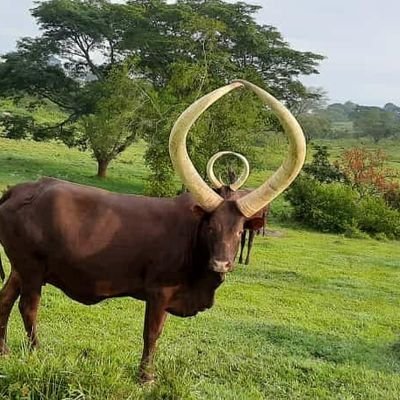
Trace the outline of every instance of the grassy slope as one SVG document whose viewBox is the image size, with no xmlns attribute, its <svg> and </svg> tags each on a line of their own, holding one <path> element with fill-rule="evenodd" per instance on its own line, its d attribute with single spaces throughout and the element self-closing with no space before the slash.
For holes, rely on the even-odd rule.
<svg viewBox="0 0 400 400">
<path fill-rule="evenodd" d="M 142 302 L 126 299 L 111 300 L 89 307 L 75 303 L 52 287 L 44 287 L 39 320 L 39 331 L 42 341 L 42 349 L 30 355 L 24 347 L 24 335 L 17 308 L 12 312 L 9 340 L 13 353 L 9 358 L 0 360 L 0 398 L 57 399 L 248 399 L 398 399 L 400 395 L 400 319 L 398 311 L 400 304 L 400 246 L 396 243 L 383 243 L 371 240 L 357 240 L 274 226 L 285 234 L 280 238 L 257 238 L 252 264 L 249 268 L 237 267 L 217 293 L 217 302 L 213 309 L 190 319 L 170 318 L 160 342 L 157 363 L 159 379 L 155 387 L 143 388 L 136 383 L 135 376 L 140 355 L 143 308 Z M 103 183 L 92 177 L 96 166 L 89 156 L 54 144 L 38 144 L 0 139 L 0 187 L 44 175 L 50 175 L 127 192 L 141 192 L 146 172 L 140 160 L 143 146 L 136 145 L 111 167 L 109 180 Z"/>
</svg>

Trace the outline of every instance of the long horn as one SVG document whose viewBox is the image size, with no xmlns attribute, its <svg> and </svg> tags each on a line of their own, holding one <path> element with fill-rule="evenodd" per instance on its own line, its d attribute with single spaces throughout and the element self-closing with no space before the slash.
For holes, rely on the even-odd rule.
<svg viewBox="0 0 400 400">
<path fill-rule="evenodd" d="M 206 211 L 211 212 L 217 208 L 223 201 L 223 198 L 211 189 L 204 181 L 198 173 L 191 161 L 187 152 L 186 145 L 186 137 L 191 127 L 201 114 L 216 101 L 234 89 L 244 86 L 239 82 L 234 82 L 230 84 L 215 90 L 199 99 L 185 110 L 180 116 L 173 126 L 170 136 L 169 143 L 169 150 L 172 163 L 175 170 L 181 179 L 182 183 L 186 186 L 198 202 Z"/>
<path fill-rule="evenodd" d="M 209 160 L 207 164 L 207 168 L 206 170 L 208 178 L 214 187 L 217 189 L 225 185 L 220 177 L 219 180 L 215 175 L 213 168 L 216 160 L 225 155 L 233 155 L 239 158 L 244 164 L 244 168 L 241 174 L 237 180 L 233 183 L 228 186 L 234 191 L 238 190 L 245 182 L 249 175 L 250 171 L 250 167 L 247 159 L 241 154 L 235 152 L 229 151 L 220 151 L 213 155 Z"/>
<path fill-rule="evenodd" d="M 294 117 L 285 106 L 271 95 L 257 86 L 246 81 L 242 80 L 237 80 L 247 88 L 251 90 L 267 105 L 276 113 L 289 139 L 289 149 L 287 157 L 279 168 L 267 181 L 254 191 L 237 200 L 237 205 L 244 216 L 250 217 L 268 204 L 288 187 L 300 172 L 305 160 L 306 148 L 306 144 L 303 132 L 300 126 Z"/>
</svg>

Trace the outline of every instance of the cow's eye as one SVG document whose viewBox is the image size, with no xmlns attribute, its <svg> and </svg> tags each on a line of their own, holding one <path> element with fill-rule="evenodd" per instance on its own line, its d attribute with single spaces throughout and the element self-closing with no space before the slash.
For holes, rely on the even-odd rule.
<svg viewBox="0 0 400 400">
<path fill-rule="evenodd" d="M 241 230 L 238 232 L 238 236 L 241 236 L 243 232 L 243 230 Z"/>
</svg>

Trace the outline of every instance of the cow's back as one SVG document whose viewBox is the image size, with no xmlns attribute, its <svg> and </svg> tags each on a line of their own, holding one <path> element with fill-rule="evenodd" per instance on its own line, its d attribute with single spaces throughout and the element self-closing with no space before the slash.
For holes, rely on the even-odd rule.
<svg viewBox="0 0 400 400">
<path fill-rule="evenodd" d="M 15 268 L 23 274 L 26 270 L 26 262 L 40 263 L 40 272 L 45 274 L 44 280 L 59 287 L 72 297 L 84 302 L 93 302 L 100 298 L 127 294 L 142 297 L 144 288 L 162 283 L 173 285 L 178 283 L 182 276 L 186 248 L 193 228 L 193 219 L 190 209 L 191 200 L 189 195 L 176 199 L 160 199 L 129 195 L 120 195 L 103 190 L 70 183 L 50 178 L 45 178 L 37 182 L 17 185 L 8 192 L 0 208 L 0 240 L 13 263 Z"/>
</svg>

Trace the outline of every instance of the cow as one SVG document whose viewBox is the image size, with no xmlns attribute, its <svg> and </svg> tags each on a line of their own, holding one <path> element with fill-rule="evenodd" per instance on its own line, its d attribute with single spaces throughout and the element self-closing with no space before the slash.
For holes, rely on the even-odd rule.
<svg viewBox="0 0 400 400">
<path fill-rule="evenodd" d="M 52 178 L 43 178 L 38 181 L 19 184 L 8 190 L 0 200 L 0 241 L 10 262 L 11 272 L 0 293 L 0 353 L 7 354 L 6 335 L 8 319 L 15 302 L 19 296 L 19 308 L 31 348 L 38 346 L 36 318 L 43 285 L 50 284 L 60 289 L 69 297 L 89 306 L 108 298 L 127 296 L 146 302 L 143 335 L 143 351 L 139 368 L 141 382 L 151 382 L 154 378 L 153 360 L 157 340 L 162 331 L 167 314 L 183 317 L 193 316 L 213 305 L 215 292 L 234 265 L 234 260 L 245 224 L 260 226 L 262 221 L 254 215 L 290 185 L 300 171 L 305 159 L 305 137 L 297 121 L 281 103 L 265 91 L 249 82 L 240 80 L 217 89 L 199 99 L 185 110 L 175 123 L 170 134 L 169 149 L 173 168 L 190 192 L 173 198 L 155 198 L 114 193 Z M 252 91 L 279 116 L 289 140 L 289 152 L 281 167 L 259 188 L 236 200 L 226 200 L 210 188 L 195 169 L 186 151 L 186 137 L 192 125 L 207 108 L 224 95 L 238 88 L 246 88 Z"/>
<path fill-rule="evenodd" d="M 226 199 L 237 199 L 251 192 L 251 190 L 238 190 L 245 182 L 249 176 L 250 170 L 248 160 L 241 154 L 230 151 L 221 151 L 214 154 L 208 161 L 206 170 L 207 176 L 213 187 L 216 192 Z M 248 234 L 247 253 L 244 264 L 248 265 L 250 261 L 250 255 L 255 235 L 260 233 L 262 229 L 263 236 L 265 236 L 265 225 L 271 205 L 268 204 L 257 213 L 257 216 L 262 219 L 263 223 L 261 229 L 252 229 L 247 223 L 244 228 L 241 238 L 239 257 L 238 263 L 243 265 L 243 254 L 246 244 L 247 233 Z M 235 172 L 231 169 L 228 170 L 228 178 L 231 183 L 227 184 L 224 183 L 221 176 L 217 178 L 213 169 L 215 163 L 221 156 L 232 155 L 240 159 L 244 163 L 244 168 L 241 174 L 238 178 Z"/>
</svg>

